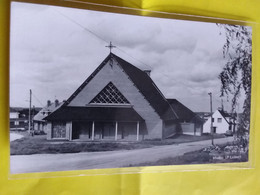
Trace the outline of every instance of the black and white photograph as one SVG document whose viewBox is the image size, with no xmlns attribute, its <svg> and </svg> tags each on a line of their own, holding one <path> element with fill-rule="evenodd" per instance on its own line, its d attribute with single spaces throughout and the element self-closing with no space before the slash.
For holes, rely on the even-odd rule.
<svg viewBox="0 0 260 195">
<path fill-rule="evenodd" d="M 251 100 L 252 38 L 252 27 L 244 25 L 174 19 L 143 16 L 27 3 L 11 2 L 10 33 L 10 92 L 9 96 L 10 108 L 10 174 L 117 168 L 135 167 L 230 163 L 249 162 L 250 112 Z"/>
</svg>

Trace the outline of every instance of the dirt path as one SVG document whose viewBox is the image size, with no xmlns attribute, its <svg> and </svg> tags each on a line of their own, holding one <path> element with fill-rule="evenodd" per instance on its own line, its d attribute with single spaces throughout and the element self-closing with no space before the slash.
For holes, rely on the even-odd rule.
<svg viewBox="0 0 260 195">
<path fill-rule="evenodd" d="M 17 155 L 11 156 L 10 168 L 12 174 L 22 173 L 37 172 L 46 172 L 59 171 L 74 170 L 93 169 L 112 168 L 123 167 L 127 167 L 132 164 L 137 164 L 147 162 L 153 162 L 163 158 L 180 156 L 187 152 L 189 152 L 201 149 L 204 147 L 211 145 L 211 140 L 202 141 L 189 143 L 185 143 L 177 145 L 173 145 L 159 146 L 148 148 L 133 150 L 112 151 L 104 152 L 90 152 L 67 154 L 46 154 L 24 155 Z M 233 137 L 229 137 L 214 140 L 216 144 L 220 144 L 228 142 L 233 140 Z"/>
</svg>

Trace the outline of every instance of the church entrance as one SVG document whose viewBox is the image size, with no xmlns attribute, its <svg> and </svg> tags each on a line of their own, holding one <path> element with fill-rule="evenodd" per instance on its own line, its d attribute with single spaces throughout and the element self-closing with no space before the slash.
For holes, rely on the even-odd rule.
<svg viewBox="0 0 260 195">
<path fill-rule="evenodd" d="M 73 122 L 72 129 L 72 140 L 78 139 L 84 141 L 84 140 L 88 141 L 93 140 L 91 141 L 98 140 L 117 140 L 134 141 L 139 140 L 139 122 L 95 122 L 91 121 L 93 122 Z"/>
<path fill-rule="evenodd" d="M 101 138 L 102 139 L 115 139 L 115 123 L 111 122 L 97 122 L 96 125 L 95 136 L 95 140 L 97 137 L 97 139 Z"/>
<path fill-rule="evenodd" d="M 133 141 L 137 139 L 137 123 L 135 122 L 120 122 L 118 125 L 118 139 L 130 141 Z"/>
<path fill-rule="evenodd" d="M 89 140 L 91 140 L 92 134 L 92 129 L 91 122 L 73 122 L 72 129 L 73 127 L 72 134 L 72 139 Z"/>
</svg>

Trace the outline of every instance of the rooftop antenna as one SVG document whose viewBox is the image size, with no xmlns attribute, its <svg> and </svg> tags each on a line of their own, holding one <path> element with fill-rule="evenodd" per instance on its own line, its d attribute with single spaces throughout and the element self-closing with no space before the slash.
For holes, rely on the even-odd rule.
<svg viewBox="0 0 260 195">
<path fill-rule="evenodd" d="M 113 48 L 115 48 L 117 47 L 113 45 L 111 41 L 110 41 L 109 45 L 108 45 L 104 47 L 108 47 L 110 49 L 110 53 L 111 53 Z"/>
</svg>

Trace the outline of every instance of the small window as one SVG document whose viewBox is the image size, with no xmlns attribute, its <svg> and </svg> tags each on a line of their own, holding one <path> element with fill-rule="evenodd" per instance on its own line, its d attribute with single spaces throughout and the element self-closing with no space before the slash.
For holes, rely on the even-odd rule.
<svg viewBox="0 0 260 195">
<path fill-rule="evenodd" d="M 222 123 L 222 118 L 219 118 L 217 119 L 218 123 Z"/>
<path fill-rule="evenodd" d="M 14 121 L 14 125 L 18 126 L 19 125 L 19 121 Z"/>
<path fill-rule="evenodd" d="M 214 118 L 212 118 L 212 122 L 214 122 Z"/>
</svg>

